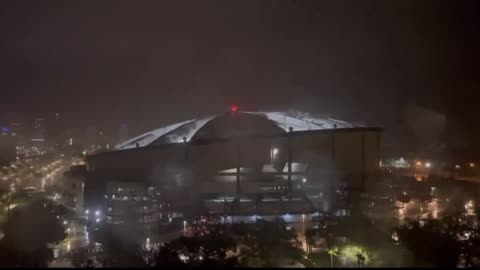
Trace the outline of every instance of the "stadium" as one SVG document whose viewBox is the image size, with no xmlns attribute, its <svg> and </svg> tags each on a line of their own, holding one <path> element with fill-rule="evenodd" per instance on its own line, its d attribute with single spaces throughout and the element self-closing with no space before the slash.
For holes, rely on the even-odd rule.
<svg viewBox="0 0 480 270">
<path fill-rule="evenodd" d="M 92 218 L 112 224 L 125 224 L 132 217 L 149 228 L 158 222 L 172 222 L 173 218 L 206 213 L 215 214 L 226 218 L 236 216 L 241 217 L 283 215 L 291 215 L 303 213 L 328 213 L 336 215 L 348 215 L 361 211 L 360 205 L 362 194 L 378 179 L 381 129 L 324 117 L 315 117 L 305 113 L 269 112 L 244 112 L 233 106 L 228 112 L 173 124 L 145 133 L 118 145 L 113 150 L 86 157 L 88 177 L 85 186 L 85 209 L 96 209 L 97 216 Z"/>
</svg>

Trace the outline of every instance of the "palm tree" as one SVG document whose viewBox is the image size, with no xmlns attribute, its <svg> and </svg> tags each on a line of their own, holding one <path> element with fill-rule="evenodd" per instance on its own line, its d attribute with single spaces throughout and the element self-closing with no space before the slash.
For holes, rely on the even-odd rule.
<svg viewBox="0 0 480 270">
<path fill-rule="evenodd" d="M 333 262 L 333 256 L 337 256 L 339 255 L 339 251 L 338 247 L 333 247 L 329 249 L 328 250 L 328 254 L 330 255 L 331 261 L 331 268 L 333 268 L 334 267 Z"/>
<path fill-rule="evenodd" d="M 314 245 L 316 236 L 318 235 L 318 229 L 310 228 L 308 228 L 305 232 L 305 238 L 307 246 L 307 253 L 310 253 L 312 250 L 312 246 Z"/>
</svg>

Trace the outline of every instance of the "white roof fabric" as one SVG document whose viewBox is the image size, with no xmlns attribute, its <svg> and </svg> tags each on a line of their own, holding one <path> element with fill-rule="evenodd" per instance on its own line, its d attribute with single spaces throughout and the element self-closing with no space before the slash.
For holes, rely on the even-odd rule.
<svg viewBox="0 0 480 270">
<path fill-rule="evenodd" d="M 202 118 L 190 120 L 170 125 L 142 134 L 115 146 L 113 150 L 124 150 L 138 147 L 144 147 L 153 143 L 159 139 L 164 143 L 182 143 L 184 136 L 189 141 L 195 135 L 197 131 L 210 121 L 219 115 L 214 115 Z M 238 112 L 260 116 L 272 121 L 279 127 L 286 131 L 291 127 L 296 131 L 318 130 L 338 128 L 344 128 L 365 127 L 365 125 L 359 124 L 355 124 L 330 118 L 313 117 L 306 113 L 297 113 L 293 114 L 284 112 Z"/>
</svg>

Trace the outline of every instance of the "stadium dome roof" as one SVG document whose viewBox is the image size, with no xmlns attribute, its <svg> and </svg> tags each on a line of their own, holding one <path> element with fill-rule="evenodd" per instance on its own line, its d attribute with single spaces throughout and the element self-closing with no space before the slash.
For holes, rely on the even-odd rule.
<svg viewBox="0 0 480 270">
<path fill-rule="evenodd" d="M 113 150 L 124 150 L 139 147 L 144 147 L 150 145 L 164 144 L 173 143 L 182 143 L 184 138 L 188 141 L 205 125 L 214 119 L 224 114 L 214 115 L 201 118 L 189 120 L 173 124 L 156 129 L 140 135 L 126 141 L 115 146 Z M 283 112 L 234 112 L 239 114 L 256 115 L 274 123 L 278 127 L 286 132 L 291 127 L 295 131 L 321 130 L 339 128 L 345 128 L 366 127 L 362 124 L 356 124 L 326 117 L 314 117 L 307 113 L 295 113 L 295 114 Z"/>
</svg>

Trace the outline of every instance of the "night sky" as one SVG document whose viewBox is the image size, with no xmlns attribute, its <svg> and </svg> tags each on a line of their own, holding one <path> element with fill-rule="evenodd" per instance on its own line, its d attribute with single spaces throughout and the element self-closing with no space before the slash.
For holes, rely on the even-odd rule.
<svg viewBox="0 0 480 270">
<path fill-rule="evenodd" d="M 424 153 L 445 152 L 465 155 L 480 152 L 477 142 L 480 136 L 480 37 L 480 19 L 477 1 L 294 1 L 55 1 L 13 1 L 3 1 L 0 10 L 0 120 L 5 121 L 59 111 L 80 131 L 90 124 L 114 132 L 116 126 L 127 122 L 131 136 L 175 121 L 228 110 L 231 103 L 238 104 L 241 110 L 296 110 L 327 114 L 340 119 L 364 122 L 385 128 L 385 149 L 400 150 L 413 150 Z"/>
</svg>

